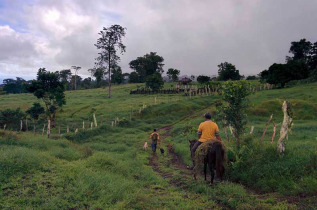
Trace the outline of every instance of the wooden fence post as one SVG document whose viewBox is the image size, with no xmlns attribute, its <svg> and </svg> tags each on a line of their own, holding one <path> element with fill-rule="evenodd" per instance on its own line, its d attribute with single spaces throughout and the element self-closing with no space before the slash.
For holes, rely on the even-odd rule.
<svg viewBox="0 0 317 210">
<path fill-rule="evenodd" d="M 83 120 L 83 125 L 82 129 L 85 130 L 85 124 Z"/>
<path fill-rule="evenodd" d="M 98 127 L 96 117 L 94 112 L 93 116 L 94 120 L 94 123 L 95 127 Z"/>
<path fill-rule="evenodd" d="M 6 128 L 6 123 L 4 126 L 4 131 Z"/>
<path fill-rule="evenodd" d="M 273 133 L 271 139 L 271 146 L 273 144 L 276 133 L 276 127 L 281 123 L 275 124 L 277 123 L 273 122 L 273 127 L 274 125 L 273 129 Z"/>
<path fill-rule="evenodd" d="M 91 131 L 93 127 L 93 122 L 91 122 Z"/>
<path fill-rule="evenodd" d="M 254 130 L 254 126 L 251 126 L 250 134 L 252 135 Z"/>
<path fill-rule="evenodd" d="M 292 112 L 290 103 L 286 101 L 284 101 L 282 108 L 284 115 L 284 117 L 280 132 L 280 137 L 278 141 L 278 145 L 277 149 L 280 154 L 285 152 L 285 141 L 288 137 L 288 133 L 291 129 L 293 121 L 292 116 Z"/>
<path fill-rule="evenodd" d="M 69 126 L 67 124 L 67 133 L 69 133 Z"/>
<path fill-rule="evenodd" d="M 58 129 L 59 137 L 61 137 L 61 132 L 60 125 Z"/>
<path fill-rule="evenodd" d="M 23 120 L 21 118 L 20 123 L 20 131 L 22 131 L 23 127 Z"/>
<path fill-rule="evenodd" d="M 272 113 L 269 119 L 266 123 L 266 125 L 262 136 L 260 140 L 262 142 L 266 133 L 268 126 L 272 120 L 273 119 L 273 115 Z"/>
<path fill-rule="evenodd" d="M 51 122 L 52 121 L 48 120 L 47 131 L 47 136 L 49 139 L 50 135 L 50 128 Z"/>
</svg>

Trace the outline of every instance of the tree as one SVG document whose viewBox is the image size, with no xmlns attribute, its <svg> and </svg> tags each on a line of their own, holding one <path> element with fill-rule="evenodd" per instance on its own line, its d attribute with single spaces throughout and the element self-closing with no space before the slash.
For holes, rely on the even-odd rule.
<svg viewBox="0 0 317 210">
<path fill-rule="evenodd" d="M 158 73 L 162 74 L 164 72 L 163 68 L 164 64 L 163 63 L 164 59 L 155 52 L 150 52 L 150 53 L 131 61 L 129 64 L 131 69 L 135 70 L 137 73 L 139 77 L 139 82 L 143 83 L 144 82 L 146 81 L 147 77 L 157 72 Z"/>
<path fill-rule="evenodd" d="M 69 84 L 72 74 L 70 69 L 64 69 L 66 70 L 62 70 L 59 72 L 61 81 L 64 83 L 65 89 L 68 89 L 69 88 Z"/>
<path fill-rule="evenodd" d="M 204 84 L 209 82 L 210 81 L 210 77 L 202 75 L 200 75 L 197 77 L 197 81 L 201 84 Z"/>
<path fill-rule="evenodd" d="M 174 82 L 178 81 L 178 77 L 180 73 L 180 70 L 175 69 L 171 68 L 169 68 L 167 72 L 168 77 L 174 81 Z"/>
<path fill-rule="evenodd" d="M 247 80 L 257 80 L 258 79 L 257 76 L 253 75 L 249 75 L 251 76 L 247 76 L 246 79 Z"/>
<path fill-rule="evenodd" d="M 233 128 L 233 132 L 239 147 L 241 136 L 245 130 L 245 126 L 247 123 L 247 117 L 246 113 L 248 105 L 246 98 L 249 94 L 248 88 L 248 84 L 244 81 L 235 82 L 231 81 L 228 81 L 224 83 L 222 91 L 222 97 L 225 103 L 220 107 L 220 114 L 225 121 L 227 125 L 232 126 Z"/>
<path fill-rule="evenodd" d="M 312 47 L 312 43 L 310 41 L 306 41 L 306 39 L 302 39 L 298 42 L 291 42 L 291 46 L 289 52 L 293 54 L 293 57 L 289 58 L 287 58 L 287 60 L 290 59 L 297 60 L 302 59 L 307 60 L 311 51 Z"/>
<path fill-rule="evenodd" d="M 17 77 L 16 80 L 12 79 L 4 79 L 3 82 L 4 83 L 3 90 L 7 92 L 5 93 L 9 93 L 16 94 L 23 93 L 27 92 L 26 87 L 28 83 L 28 82 L 23 79 L 24 78 Z"/>
<path fill-rule="evenodd" d="M 150 88 L 154 91 L 156 91 L 162 89 L 164 85 L 164 82 L 162 77 L 160 73 L 156 72 L 155 73 L 147 77 L 146 83 L 146 87 Z"/>
<path fill-rule="evenodd" d="M 225 62 L 218 65 L 218 77 L 220 81 L 235 80 L 240 80 L 241 77 L 239 73 L 239 69 L 238 71 L 235 66 L 230 63 L 226 62 Z"/>
<path fill-rule="evenodd" d="M 115 68 L 114 66 L 111 77 L 111 81 L 113 81 L 113 83 L 117 84 L 121 84 L 123 81 L 123 77 L 122 70 L 120 66 L 116 66 Z"/>
<path fill-rule="evenodd" d="M 58 72 L 50 72 L 45 70 L 45 68 L 40 68 L 38 71 L 37 76 L 37 80 L 32 81 L 31 85 L 28 87 L 28 91 L 34 94 L 38 99 L 42 99 L 45 105 L 46 113 L 46 114 L 48 118 L 51 122 L 52 127 L 55 127 L 56 113 L 58 108 L 61 108 L 66 102 L 64 92 L 65 91 L 64 86 L 60 79 Z"/>
<path fill-rule="evenodd" d="M 131 74 L 129 76 L 129 82 L 132 83 L 139 83 L 140 81 L 139 82 L 139 77 L 137 73 L 138 72 L 131 72 Z"/>
<path fill-rule="evenodd" d="M 117 54 L 117 50 L 119 50 L 122 55 L 124 51 L 125 52 L 126 47 L 122 42 L 122 37 L 124 37 L 126 33 L 124 28 L 122 26 L 118 25 L 112 25 L 111 27 L 107 28 L 104 27 L 103 30 L 98 33 L 101 37 L 97 40 L 97 44 L 94 45 L 98 48 L 97 49 L 101 50 L 96 60 L 97 60 L 96 65 L 100 67 L 104 67 L 104 63 L 107 64 L 109 79 L 108 86 L 109 84 L 108 97 L 109 99 L 111 96 L 111 67 L 113 67 L 117 64 L 120 59 L 120 58 Z"/>
<path fill-rule="evenodd" d="M 94 76 L 96 79 L 96 84 L 97 88 L 101 87 L 101 83 L 104 77 L 105 72 L 105 68 L 104 67 L 101 67 L 97 68 L 90 69 L 87 71 L 90 71 L 93 77 Z"/>
<path fill-rule="evenodd" d="M 16 129 L 16 130 L 19 129 L 20 125 L 20 120 L 24 118 L 25 116 L 25 114 L 19 109 L 21 108 L 17 108 L 16 110 L 7 109 L 0 111 L 0 127 L 3 128 L 5 124 L 7 128 Z"/>
<path fill-rule="evenodd" d="M 77 90 L 77 75 L 78 71 L 82 68 L 78 66 L 73 66 L 70 68 L 74 69 L 75 73 L 73 84 L 74 84 L 74 89 Z"/>
<path fill-rule="evenodd" d="M 36 122 L 39 118 L 39 116 L 45 112 L 44 108 L 38 103 L 34 102 L 32 107 L 27 110 L 26 113 L 32 118 L 33 122 L 33 128 L 35 134 L 35 120 Z"/>
<path fill-rule="evenodd" d="M 92 83 L 91 85 L 92 81 L 91 77 L 87 77 L 89 78 L 85 78 L 82 82 L 82 87 L 86 89 L 88 89 L 92 87 Z"/>
</svg>

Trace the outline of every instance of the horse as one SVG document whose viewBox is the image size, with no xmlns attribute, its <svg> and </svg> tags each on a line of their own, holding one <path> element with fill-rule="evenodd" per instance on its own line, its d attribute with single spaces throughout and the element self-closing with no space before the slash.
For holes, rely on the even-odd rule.
<svg viewBox="0 0 317 210">
<path fill-rule="evenodd" d="M 222 181 L 223 180 L 224 170 L 224 159 L 225 151 L 222 144 L 220 142 L 216 142 L 212 144 L 212 147 L 209 147 L 208 150 L 206 157 L 204 159 L 204 168 L 205 182 L 207 179 L 207 163 L 211 174 L 211 179 L 210 183 L 212 184 L 213 183 L 214 175 L 214 170 L 216 170 L 217 177 Z M 191 140 L 189 141 L 190 145 L 190 151 L 194 145 L 197 141 L 198 140 Z M 196 181 L 196 175 L 194 172 L 194 177 Z M 198 146 L 197 150 L 199 148 Z"/>
</svg>

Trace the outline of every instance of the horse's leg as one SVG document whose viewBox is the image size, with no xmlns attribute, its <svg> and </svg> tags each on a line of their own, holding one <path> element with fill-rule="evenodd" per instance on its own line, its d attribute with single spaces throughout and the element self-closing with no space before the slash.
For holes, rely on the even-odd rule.
<svg viewBox="0 0 317 210">
<path fill-rule="evenodd" d="M 205 158 L 204 161 L 204 168 L 205 182 L 207 179 L 207 158 Z"/>
<path fill-rule="evenodd" d="M 213 184 L 214 176 L 214 168 L 211 160 L 209 160 L 208 165 L 208 166 L 210 170 L 211 175 L 211 179 L 210 183 Z"/>
</svg>

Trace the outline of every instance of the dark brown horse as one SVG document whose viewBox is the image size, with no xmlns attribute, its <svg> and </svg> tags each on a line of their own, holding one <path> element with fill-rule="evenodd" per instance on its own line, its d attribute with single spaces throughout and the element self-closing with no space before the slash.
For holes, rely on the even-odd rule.
<svg viewBox="0 0 317 210">
<path fill-rule="evenodd" d="M 220 142 L 216 142 L 212 144 L 212 147 L 209 147 L 208 150 L 206 157 L 204 159 L 204 170 L 205 180 L 207 180 L 207 163 L 211 174 L 211 184 L 213 183 L 214 175 L 214 170 L 216 170 L 217 177 L 221 180 L 223 179 L 224 171 L 224 159 L 225 151 L 222 144 Z M 191 140 L 190 143 L 190 149 L 192 148 L 197 141 L 198 140 Z M 194 172 L 194 177 L 196 180 L 196 175 Z"/>
</svg>

